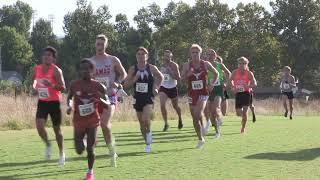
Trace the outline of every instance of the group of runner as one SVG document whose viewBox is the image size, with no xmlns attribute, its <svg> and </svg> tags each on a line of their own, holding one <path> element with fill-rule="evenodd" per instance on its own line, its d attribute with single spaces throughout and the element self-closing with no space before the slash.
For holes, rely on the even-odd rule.
<svg viewBox="0 0 320 180">
<path fill-rule="evenodd" d="M 96 142 L 97 127 L 101 126 L 105 142 L 111 157 L 111 165 L 116 167 L 117 156 L 115 145 L 115 140 L 111 132 L 111 121 L 117 105 L 118 100 L 117 93 L 123 88 L 128 89 L 134 87 L 133 104 L 140 126 L 141 133 L 146 145 L 144 151 L 151 152 L 152 134 L 150 120 L 153 109 L 154 99 L 157 94 L 160 98 L 161 111 L 164 122 L 163 131 L 167 131 L 169 127 L 166 104 L 169 98 L 178 116 L 178 129 L 184 128 L 178 100 L 178 90 L 177 86 L 179 81 L 187 85 L 187 94 L 189 107 L 198 141 L 196 148 L 202 148 L 205 142 L 204 138 L 212 124 L 216 131 L 214 138 L 219 138 L 221 134 L 221 126 L 227 111 L 227 101 L 228 97 L 227 90 L 231 90 L 235 95 L 235 106 L 237 115 L 242 118 L 242 124 L 240 132 L 244 134 L 248 115 L 248 108 L 252 110 L 254 123 L 256 119 L 252 102 L 253 94 L 252 89 L 258 85 L 253 73 L 248 68 L 249 60 L 244 57 L 237 58 L 238 68 L 231 72 L 224 64 L 222 58 L 211 48 L 202 57 L 202 48 L 194 43 L 190 48 L 190 60 L 184 64 L 180 76 L 179 65 L 173 61 L 173 53 L 169 50 L 164 50 L 163 62 L 159 69 L 148 62 L 149 52 L 145 47 L 139 47 L 136 52 L 137 63 L 130 67 L 127 74 L 119 59 L 106 53 L 108 42 L 106 35 L 98 35 L 95 42 L 96 53 L 93 57 L 82 59 L 79 64 L 79 78 L 71 82 L 68 92 L 67 101 L 67 114 L 73 113 L 74 139 L 76 153 L 81 154 L 86 148 L 88 161 L 88 170 L 86 174 L 86 179 L 93 179 L 93 166 L 95 158 L 94 150 Z M 65 155 L 63 149 L 63 136 L 60 128 L 62 113 L 60 108 L 61 92 L 66 89 L 62 71 L 55 63 L 57 56 L 57 51 L 51 46 L 44 49 L 42 57 L 42 64 L 36 66 L 33 77 L 34 83 L 33 87 L 38 94 L 38 104 L 36 116 L 36 124 L 39 135 L 46 144 L 45 159 L 51 159 L 51 145 L 45 127 L 46 120 L 50 114 L 59 150 L 59 165 L 65 165 Z M 290 109 L 290 119 L 292 119 L 292 100 L 293 96 L 292 91 L 296 84 L 290 68 L 286 66 L 281 77 L 281 89 L 284 98 L 285 116 L 289 115 L 285 99 L 289 99 Z M 203 123 L 203 113 L 206 119 L 206 124 Z"/>
</svg>

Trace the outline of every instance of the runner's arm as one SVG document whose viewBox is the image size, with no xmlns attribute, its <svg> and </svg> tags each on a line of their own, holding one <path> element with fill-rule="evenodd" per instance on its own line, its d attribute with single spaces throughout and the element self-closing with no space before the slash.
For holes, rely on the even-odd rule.
<svg viewBox="0 0 320 180">
<path fill-rule="evenodd" d="M 60 91 L 64 91 L 66 89 L 65 84 L 64 78 L 63 75 L 62 70 L 58 68 L 55 68 L 55 72 L 54 77 L 55 75 L 55 79 L 57 82 L 57 84 L 53 86 L 53 88 Z"/>
<path fill-rule="evenodd" d="M 180 71 L 179 73 L 179 68 L 178 64 L 174 63 L 172 63 L 172 66 L 171 66 L 173 70 L 172 74 L 172 78 L 179 81 L 181 78 Z"/>
<path fill-rule="evenodd" d="M 222 66 L 222 68 L 226 77 L 226 79 L 229 79 L 231 75 L 231 73 L 229 69 L 223 64 L 221 64 Z"/>
<path fill-rule="evenodd" d="M 115 80 L 115 84 L 116 83 L 120 84 L 127 76 L 127 73 L 124 68 L 120 60 L 116 57 L 114 57 L 115 67 L 116 75 L 117 75 Z"/>
<path fill-rule="evenodd" d="M 153 74 L 155 78 L 153 86 L 153 89 L 155 89 L 159 90 L 161 84 L 164 78 L 162 74 L 156 66 L 152 65 L 150 65 L 150 69 L 152 74 Z"/>
<path fill-rule="evenodd" d="M 295 77 L 291 75 L 291 81 L 290 86 L 292 87 L 296 87 L 296 82 Z"/>
<path fill-rule="evenodd" d="M 135 73 L 134 75 L 135 71 L 135 67 L 133 66 L 131 66 L 128 71 L 128 75 L 126 77 L 124 81 L 124 85 L 123 85 L 125 89 L 127 89 L 131 87 L 137 80 Z"/>
<path fill-rule="evenodd" d="M 205 64 L 208 70 L 212 72 L 214 77 L 212 81 L 213 84 L 209 84 L 213 86 L 217 81 L 219 77 L 218 76 L 218 70 L 217 72 L 216 68 L 214 68 L 210 62 L 206 61 L 205 60 Z"/>
<path fill-rule="evenodd" d="M 257 86 L 257 82 L 252 72 L 250 70 L 249 79 L 252 83 L 250 83 L 249 88 L 255 88 Z"/>
<path fill-rule="evenodd" d="M 70 109 L 71 111 L 72 107 L 70 103 L 74 95 L 73 90 L 74 82 L 71 82 L 70 89 L 69 87 L 67 98 L 67 105 L 68 109 Z"/>
<path fill-rule="evenodd" d="M 99 101 L 101 102 L 104 108 L 109 108 L 110 104 L 107 102 L 106 87 L 103 85 L 99 83 L 97 83 L 97 87 L 100 97 Z"/>
<path fill-rule="evenodd" d="M 235 71 L 234 70 L 231 74 L 230 78 L 228 80 L 228 88 L 229 86 L 231 90 L 232 89 L 233 91 L 234 87 L 234 83 L 233 80 L 235 75 Z"/>
</svg>

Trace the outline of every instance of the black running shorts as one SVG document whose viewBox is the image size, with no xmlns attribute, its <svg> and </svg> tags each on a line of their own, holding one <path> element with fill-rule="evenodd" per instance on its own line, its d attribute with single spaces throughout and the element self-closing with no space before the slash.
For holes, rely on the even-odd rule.
<svg viewBox="0 0 320 180">
<path fill-rule="evenodd" d="M 240 109 L 244 107 L 245 106 L 250 106 L 251 101 L 252 97 L 251 99 L 251 93 L 247 92 L 239 92 L 241 93 L 237 93 L 235 99 L 235 107 L 236 109 Z"/>
<path fill-rule="evenodd" d="M 61 124 L 62 116 L 60 106 L 60 102 L 58 101 L 43 101 L 39 100 L 38 102 L 36 116 L 37 119 L 43 119 L 47 120 L 48 116 L 49 115 L 50 115 L 52 122 L 53 126 L 60 126 Z"/>
</svg>

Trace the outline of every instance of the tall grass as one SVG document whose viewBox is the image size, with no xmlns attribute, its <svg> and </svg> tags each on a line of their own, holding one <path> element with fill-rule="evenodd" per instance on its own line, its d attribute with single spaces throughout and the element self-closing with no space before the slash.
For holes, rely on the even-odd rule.
<svg viewBox="0 0 320 180">
<path fill-rule="evenodd" d="M 25 95 L 21 95 L 16 98 L 12 95 L 0 95 L 0 129 L 4 130 L 9 129 L 14 129 L 35 128 L 35 116 L 37 105 L 37 98 Z M 282 115 L 283 113 L 282 101 L 278 99 L 271 98 L 264 100 L 255 100 L 254 102 L 256 109 L 257 115 Z M 135 112 L 132 106 L 132 97 L 127 97 L 117 108 L 116 112 L 112 121 L 135 121 L 137 120 Z M 318 100 L 309 101 L 308 103 L 302 100 L 295 100 L 294 109 L 294 115 L 303 115 L 307 116 L 316 115 L 320 115 L 320 101 Z M 179 103 L 182 110 L 183 119 L 189 119 L 190 115 L 186 97 L 181 97 Z M 159 98 L 156 98 L 154 110 L 152 117 L 153 120 L 162 120 L 162 118 L 159 103 Z M 63 98 L 62 104 L 63 118 L 63 124 L 68 125 L 72 124 L 71 116 L 67 116 L 65 112 L 66 108 L 66 98 Z M 177 120 L 177 116 L 172 106 L 170 101 L 167 102 L 168 118 L 170 120 Z M 228 115 L 234 115 L 234 100 L 229 100 L 229 108 Z M 52 123 L 48 120 L 48 127 Z M 175 122 L 169 122 L 172 123 L 177 123 Z"/>
</svg>

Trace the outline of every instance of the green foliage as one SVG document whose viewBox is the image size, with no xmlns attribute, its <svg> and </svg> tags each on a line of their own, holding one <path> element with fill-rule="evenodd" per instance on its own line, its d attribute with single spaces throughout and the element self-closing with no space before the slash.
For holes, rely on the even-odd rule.
<svg viewBox="0 0 320 180">
<path fill-rule="evenodd" d="M 31 20 L 33 11 L 31 7 L 28 4 L 21 1 L 17 1 L 14 5 L 4 6 L 0 9 L 0 28 L 6 26 L 8 26 L 16 29 L 17 32 L 23 35 L 27 38 L 29 36 L 29 32 L 31 24 Z"/>
<path fill-rule="evenodd" d="M 39 19 L 35 24 L 31 33 L 30 43 L 32 46 L 35 59 L 39 62 L 40 62 L 42 52 L 45 47 L 49 45 L 54 47 L 57 48 L 58 46 L 57 38 L 53 33 L 51 25 L 49 21 L 43 19 Z"/>
<path fill-rule="evenodd" d="M 5 27 L 0 28 L 0 44 L 2 44 L 2 65 L 3 69 L 10 70 L 15 70 L 23 74 L 24 75 L 29 69 L 33 64 L 33 54 L 31 45 L 30 45 L 25 37 L 17 32 L 15 28 L 5 26 Z"/>
</svg>

